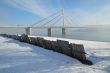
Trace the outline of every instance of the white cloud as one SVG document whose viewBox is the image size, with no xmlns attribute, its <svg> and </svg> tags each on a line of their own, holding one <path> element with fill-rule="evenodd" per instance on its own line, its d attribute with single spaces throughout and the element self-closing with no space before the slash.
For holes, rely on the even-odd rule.
<svg viewBox="0 0 110 73">
<path fill-rule="evenodd" d="M 92 22 L 95 24 L 110 24 L 110 5 L 107 5 L 93 15 L 91 17 L 90 15 L 89 23 L 93 23 Z"/>
<path fill-rule="evenodd" d="M 110 24 L 110 5 L 105 5 L 105 6 L 95 12 L 92 12 L 88 11 L 78 8 L 76 8 L 73 12 L 73 16 L 76 17 L 77 20 L 83 25 L 97 25 Z"/>
<path fill-rule="evenodd" d="M 75 11 L 70 15 L 73 15 L 75 20 L 76 17 L 76 20 L 80 22 L 81 24 L 86 25 L 101 24 L 109 24 L 110 22 L 109 18 L 110 20 L 110 5 L 105 5 L 105 7 L 100 8 L 102 9 L 97 10 L 97 12 L 90 12 L 89 10 L 89 12 L 85 10 L 79 8 L 73 9 Z M 50 7 L 52 6 L 48 7 L 50 6 L 45 4 L 49 2 L 50 4 L 52 0 L 3 0 L 10 5 L 11 5 L 16 8 L 20 8 L 18 9 L 23 10 L 31 13 L 36 15 L 37 16 L 42 17 L 46 17 L 50 15 L 50 12 L 52 15 L 52 12 L 53 14 L 55 10 L 51 10 L 55 8 Z"/>
<path fill-rule="evenodd" d="M 6 2 L 16 8 L 18 8 L 22 10 L 24 10 L 28 12 L 30 12 L 36 15 L 37 16 L 41 17 L 45 17 L 49 15 L 48 7 L 46 7 L 46 6 L 41 4 L 40 1 L 41 0 L 10 0 L 6 1 Z"/>
</svg>

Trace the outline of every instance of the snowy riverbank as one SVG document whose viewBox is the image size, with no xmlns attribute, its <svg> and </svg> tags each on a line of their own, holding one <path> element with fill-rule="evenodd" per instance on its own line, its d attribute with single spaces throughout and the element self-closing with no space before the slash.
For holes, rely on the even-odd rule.
<svg viewBox="0 0 110 73">
<path fill-rule="evenodd" d="M 93 61 L 94 65 L 90 66 L 81 64 L 80 62 L 74 59 L 69 57 L 62 54 L 57 53 L 52 51 L 46 50 L 42 48 L 34 46 L 29 44 L 18 42 L 18 41 L 6 38 L 0 37 L 0 73 L 109 73 L 110 71 L 110 43 L 104 42 L 85 41 L 79 40 L 63 39 L 69 41 L 71 43 L 85 44 L 84 45 L 85 49 L 88 55 L 86 56 Z M 50 40 L 54 40 L 59 39 L 57 38 L 43 37 L 46 39 Z M 62 38 L 58 38 L 60 39 L 62 39 Z"/>
</svg>

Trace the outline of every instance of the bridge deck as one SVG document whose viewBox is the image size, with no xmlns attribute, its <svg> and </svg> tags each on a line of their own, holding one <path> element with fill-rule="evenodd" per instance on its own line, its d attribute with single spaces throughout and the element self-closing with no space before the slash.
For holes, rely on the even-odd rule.
<svg viewBox="0 0 110 73">
<path fill-rule="evenodd" d="M 29 27 L 32 28 L 87 28 L 85 27 L 81 27 L 69 26 L 63 26 L 65 27 L 59 26 L 37 26 L 33 27 Z M 28 26 L 0 26 L 0 28 L 28 28 Z"/>
</svg>

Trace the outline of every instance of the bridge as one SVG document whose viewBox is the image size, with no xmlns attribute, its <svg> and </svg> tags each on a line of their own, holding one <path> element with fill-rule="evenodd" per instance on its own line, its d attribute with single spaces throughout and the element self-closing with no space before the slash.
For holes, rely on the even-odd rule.
<svg viewBox="0 0 110 73">
<path fill-rule="evenodd" d="M 47 33 L 50 38 L 51 34 L 51 30 L 54 28 L 61 28 L 62 30 L 62 37 L 65 37 L 66 33 L 66 29 L 68 28 L 84 28 L 86 27 L 81 27 L 78 25 L 80 24 L 76 22 L 75 19 L 72 18 L 68 13 L 63 10 L 65 9 L 63 9 L 59 11 L 41 20 L 36 23 L 32 24 L 29 26 L 30 25 L 26 26 L 16 26 L 18 25 L 14 26 L 0 26 L 0 29 L 8 28 L 12 29 L 10 28 L 16 28 L 17 29 L 21 28 L 25 29 L 25 31 L 27 35 L 31 35 L 31 31 L 33 31 L 30 29 L 34 28 L 37 29 L 41 29 L 46 28 L 48 32 L 49 33 Z"/>
</svg>

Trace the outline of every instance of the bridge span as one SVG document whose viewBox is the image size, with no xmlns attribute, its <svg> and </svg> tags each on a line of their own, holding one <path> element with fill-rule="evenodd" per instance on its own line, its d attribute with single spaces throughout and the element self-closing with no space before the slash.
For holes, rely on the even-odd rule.
<svg viewBox="0 0 110 73">
<path fill-rule="evenodd" d="M 8 26 L 3 25 L 5 26 L 0 26 L 0 29 L 5 29 L 3 28 L 7 29 L 11 29 L 14 28 L 19 29 L 20 28 L 25 29 L 25 31 L 27 35 L 31 35 L 31 31 L 33 31 L 30 29 L 42 29 L 46 28 L 48 32 L 48 34 L 47 32 L 48 36 L 51 36 L 51 30 L 55 28 L 59 28 L 62 29 L 62 37 L 65 37 L 66 33 L 66 29 L 69 28 L 85 28 L 87 27 L 76 26 L 79 24 L 75 22 L 74 19 L 63 10 L 59 11 L 41 20 L 36 23 L 35 23 L 31 25 L 26 25 L 28 26 L 24 25 L 20 26 L 22 25 L 15 25 L 11 26 L 7 25 Z"/>
<path fill-rule="evenodd" d="M 36 26 L 34 27 L 30 26 L 32 27 L 26 26 L 0 26 L 0 29 L 13 29 L 14 28 L 19 29 L 20 28 L 25 29 L 25 33 L 28 35 L 31 35 L 32 29 L 45 29 L 46 28 L 48 32 L 48 35 L 50 38 L 51 34 L 51 30 L 55 28 L 59 28 L 62 29 L 62 37 L 65 37 L 66 33 L 66 29 L 69 28 L 87 28 L 85 27 L 80 27 L 66 26 L 65 27 L 59 26 Z"/>
</svg>

